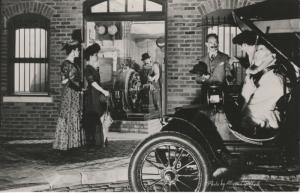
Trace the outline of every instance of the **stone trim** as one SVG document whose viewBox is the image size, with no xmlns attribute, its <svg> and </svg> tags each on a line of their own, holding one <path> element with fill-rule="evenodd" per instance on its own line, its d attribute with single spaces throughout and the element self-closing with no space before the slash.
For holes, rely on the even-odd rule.
<svg viewBox="0 0 300 193">
<path fill-rule="evenodd" d="M 37 2 L 22 2 L 20 3 L 8 6 L 5 6 L 5 8 L 1 9 L 1 15 L 7 20 L 17 15 L 28 13 L 33 13 L 41 15 L 47 18 L 51 18 L 55 12 L 55 9 L 45 4 Z"/>
<path fill-rule="evenodd" d="M 202 1 L 198 7 L 198 9 L 200 13 L 201 16 L 203 16 L 214 11 L 221 9 L 233 9 L 246 6 L 251 4 L 253 3 L 252 0 L 205 0 L 207 1 Z"/>
<path fill-rule="evenodd" d="M 9 102 L 18 103 L 53 103 L 53 99 L 52 97 L 44 96 L 3 96 L 3 103 L 11 103 Z"/>
</svg>

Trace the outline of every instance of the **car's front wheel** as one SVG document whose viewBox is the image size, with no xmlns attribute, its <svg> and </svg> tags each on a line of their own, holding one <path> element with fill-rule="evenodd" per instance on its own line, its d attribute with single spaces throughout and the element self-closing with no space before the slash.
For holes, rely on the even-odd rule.
<svg viewBox="0 0 300 193">
<path fill-rule="evenodd" d="M 211 164 L 206 153 L 198 143 L 188 136 L 175 132 L 160 132 L 144 140 L 135 150 L 131 158 L 129 168 L 129 183 L 133 191 L 167 191 L 178 192 L 205 191 L 207 188 L 210 180 L 211 172 Z"/>
</svg>

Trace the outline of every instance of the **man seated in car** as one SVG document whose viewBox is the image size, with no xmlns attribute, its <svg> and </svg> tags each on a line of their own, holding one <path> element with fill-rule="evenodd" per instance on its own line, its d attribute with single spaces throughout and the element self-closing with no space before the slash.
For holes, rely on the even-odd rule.
<svg viewBox="0 0 300 193">
<path fill-rule="evenodd" d="M 237 126 L 238 132 L 249 137 L 259 138 L 263 136 L 257 136 L 260 131 L 268 131 L 272 132 L 279 128 L 280 124 L 280 116 L 279 112 L 276 108 L 276 103 L 284 94 L 284 89 L 283 78 L 280 74 L 276 73 L 277 64 L 276 55 L 271 52 L 266 46 L 262 44 L 254 32 L 249 31 L 245 31 L 233 38 L 233 43 L 239 45 L 243 51 L 247 53 L 250 65 L 246 71 L 246 75 L 241 95 L 243 100 L 244 100 L 239 111 L 232 114 L 228 117 L 235 127 Z"/>
</svg>

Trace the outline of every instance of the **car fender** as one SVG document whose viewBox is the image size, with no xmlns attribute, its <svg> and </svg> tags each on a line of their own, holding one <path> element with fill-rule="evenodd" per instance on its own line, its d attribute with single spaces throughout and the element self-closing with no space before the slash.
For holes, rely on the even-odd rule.
<svg viewBox="0 0 300 193">
<path fill-rule="evenodd" d="M 179 113 L 172 115 L 167 115 L 166 118 L 171 120 L 160 130 L 163 131 L 175 131 L 186 135 L 190 137 L 200 144 L 207 152 L 212 159 L 216 161 L 221 161 L 217 155 L 219 149 L 225 148 L 222 139 L 217 131 L 215 126 L 209 118 L 205 114 L 198 110 L 194 110 L 192 114 L 187 113 L 193 116 L 186 116 L 187 114 L 183 113 L 181 115 L 185 115 L 181 117 Z"/>
</svg>

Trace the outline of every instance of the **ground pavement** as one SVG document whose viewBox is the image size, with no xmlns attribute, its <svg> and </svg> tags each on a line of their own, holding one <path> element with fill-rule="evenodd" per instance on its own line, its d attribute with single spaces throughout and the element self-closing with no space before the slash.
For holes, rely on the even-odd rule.
<svg viewBox="0 0 300 193">
<path fill-rule="evenodd" d="M 52 149 L 51 140 L 27 140 L 3 141 L 0 145 L 0 190 L 11 191 L 39 191 L 47 189 L 63 187 L 81 184 L 106 183 L 127 179 L 127 168 L 130 156 L 134 149 L 141 139 L 145 138 L 148 135 L 142 134 L 133 134 L 111 133 L 109 135 L 110 141 L 108 147 L 104 148 L 96 147 L 84 147 L 74 150 L 63 152 Z"/>
<path fill-rule="evenodd" d="M 12 191 L 16 192 L 25 191 L 70 191 L 74 192 L 97 191 L 130 191 L 127 178 L 127 170 L 130 156 L 140 140 L 148 135 L 140 134 L 110 133 L 110 140 L 108 148 L 93 147 L 89 148 L 85 147 L 70 151 L 62 152 L 51 149 L 51 140 L 44 140 L 34 141 L 28 140 L 22 141 L 0 140 L 0 191 Z M 295 191 L 299 190 L 299 180 L 297 183 L 297 176 L 292 176 L 288 179 L 275 176 L 253 175 L 244 175 L 239 180 L 231 181 L 221 181 L 211 184 L 210 191 Z"/>
</svg>

